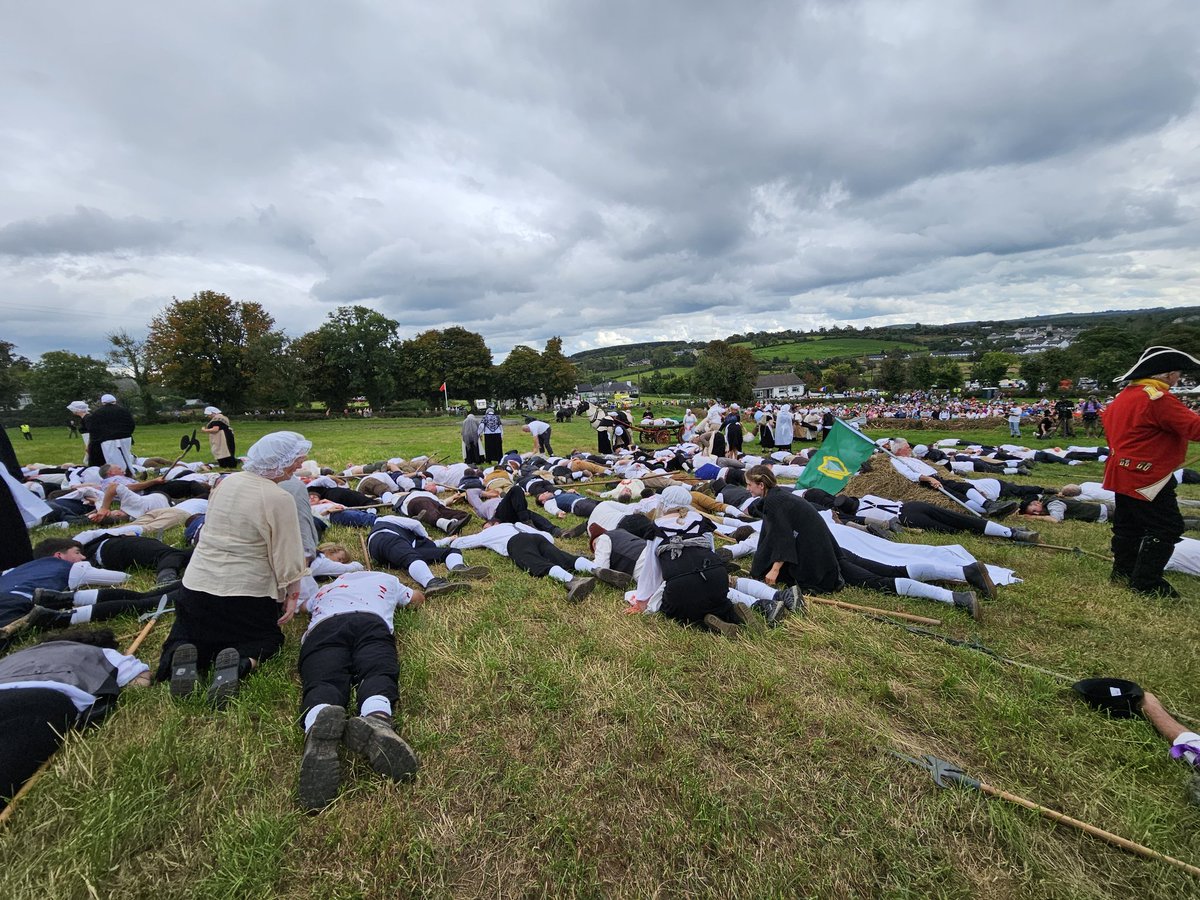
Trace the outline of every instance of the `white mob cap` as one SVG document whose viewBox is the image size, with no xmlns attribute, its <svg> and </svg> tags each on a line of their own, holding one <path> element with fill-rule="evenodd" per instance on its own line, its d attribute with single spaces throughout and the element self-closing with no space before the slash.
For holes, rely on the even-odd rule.
<svg viewBox="0 0 1200 900">
<path fill-rule="evenodd" d="M 684 509 L 690 509 L 692 502 L 691 492 L 687 487 L 680 485 L 675 485 L 667 488 L 661 493 L 661 510 Z"/>
<path fill-rule="evenodd" d="M 101 396 L 100 401 L 103 404 L 112 404 L 117 402 L 117 398 L 111 394 L 107 393 Z"/>
<path fill-rule="evenodd" d="M 207 406 L 204 410 L 204 415 L 216 415 L 221 414 L 221 410 L 214 406 Z"/>
<path fill-rule="evenodd" d="M 311 449 L 312 443 L 296 432 L 280 431 L 267 434 L 252 445 L 246 455 L 243 466 L 244 470 L 268 478 L 279 478 L 289 466 Z"/>
<path fill-rule="evenodd" d="M 80 400 L 70 402 L 66 408 L 73 413 L 84 413 L 89 411 L 89 407 L 87 403 Z"/>
</svg>

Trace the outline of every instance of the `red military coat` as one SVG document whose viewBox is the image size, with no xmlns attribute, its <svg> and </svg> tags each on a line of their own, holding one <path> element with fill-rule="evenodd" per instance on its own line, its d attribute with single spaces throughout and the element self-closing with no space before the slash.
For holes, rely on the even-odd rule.
<svg viewBox="0 0 1200 900">
<path fill-rule="evenodd" d="M 1142 500 L 1152 500 L 1169 476 L 1184 462 L 1189 441 L 1200 441 L 1200 418 L 1169 392 L 1169 385 L 1155 379 L 1140 379 L 1127 386 L 1101 414 L 1111 453 L 1106 464 L 1103 487 Z"/>
</svg>

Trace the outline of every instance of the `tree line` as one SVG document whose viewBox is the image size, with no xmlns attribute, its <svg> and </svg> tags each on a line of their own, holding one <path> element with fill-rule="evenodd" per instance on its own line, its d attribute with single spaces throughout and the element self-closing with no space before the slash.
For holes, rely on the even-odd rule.
<svg viewBox="0 0 1200 900">
<path fill-rule="evenodd" d="M 317 328 L 297 338 L 289 338 L 259 302 L 234 300 L 216 291 L 202 291 L 187 299 L 175 299 L 151 320 L 143 339 L 122 331 L 107 335 L 110 347 L 105 359 L 63 351 L 47 352 L 35 363 L 19 355 L 14 344 L 0 341 L 0 409 L 15 409 L 24 393 L 30 396 L 34 412 L 57 419 L 71 399 L 94 399 L 105 391 L 116 392 L 119 378 L 129 378 L 137 385 L 129 404 L 149 420 L 164 408 L 177 408 L 186 399 L 198 399 L 228 412 L 294 408 L 316 402 L 338 411 L 360 397 L 377 410 L 407 401 L 434 408 L 443 405 L 442 383 L 453 398 L 515 400 L 543 394 L 552 402 L 574 394 L 577 369 L 563 354 L 561 337 L 552 337 L 541 351 L 519 344 L 497 365 L 481 334 L 456 326 L 402 337 L 399 322 L 363 306 L 339 307 Z"/>
</svg>

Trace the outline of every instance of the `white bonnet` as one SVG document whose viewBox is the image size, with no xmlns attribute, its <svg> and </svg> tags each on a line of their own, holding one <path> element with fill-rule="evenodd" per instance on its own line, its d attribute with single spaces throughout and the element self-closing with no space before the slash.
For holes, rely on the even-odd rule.
<svg viewBox="0 0 1200 900">
<path fill-rule="evenodd" d="M 674 509 L 690 509 L 692 502 L 691 491 L 687 487 L 680 485 L 674 485 L 665 489 L 661 495 L 661 507 L 664 511 Z"/>
<path fill-rule="evenodd" d="M 312 444 L 298 433 L 289 431 L 280 431 L 267 434 L 250 447 L 245 458 L 243 468 L 247 471 L 269 478 L 276 478 L 282 475 L 285 469 L 311 449 Z"/>
</svg>

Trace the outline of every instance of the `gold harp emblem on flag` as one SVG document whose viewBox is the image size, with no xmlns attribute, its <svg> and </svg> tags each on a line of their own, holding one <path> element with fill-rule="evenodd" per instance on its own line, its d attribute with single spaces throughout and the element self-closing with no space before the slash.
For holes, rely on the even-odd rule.
<svg viewBox="0 0 1200 900">
<path fill-rule="evenodd" d="M 844 480 L 848 478 L 853 474 L 846 466 L 841 459 L 835 456 L 827 456 L 817 468 L 819 472 L 826 476 L 840 480 Z"/>
</svg>

